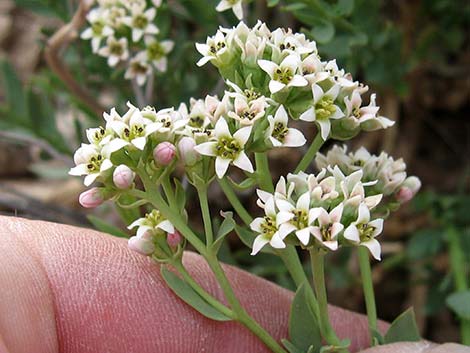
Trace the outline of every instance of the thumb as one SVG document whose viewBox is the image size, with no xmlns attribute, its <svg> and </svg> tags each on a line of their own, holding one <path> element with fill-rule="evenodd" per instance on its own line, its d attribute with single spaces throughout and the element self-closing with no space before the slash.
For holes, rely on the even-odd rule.
<svg viewBox="0 0 470 353">
<path fill-rule="evenodd" d="M 397 343 L 370 348 L 360 352 L 361 353 L 470 353 L 470 347 L 465 346 L 453 343 L 448 343 L 440 345 L 425 341 L 419 342 L 405 342 Z"/>
</svg>

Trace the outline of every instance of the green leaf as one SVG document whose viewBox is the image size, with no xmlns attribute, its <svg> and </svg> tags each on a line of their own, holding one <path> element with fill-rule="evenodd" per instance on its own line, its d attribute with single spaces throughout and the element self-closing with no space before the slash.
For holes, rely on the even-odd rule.
<svg viewBox="0 0 470 353">
<path fill-rule="evenodd" d="M 306 353 L 300 349 L 293 344 L 293 343 L 286 339 L 281 339 L 281 341 L 282 343 L 289 353 Z"/>
<path fill-rule="evenodd" d="M 413 309 L 409 308 L 395 319 L 392 323 L 384 338 L 384 343 L 386 344 L 405 341 L 412 342 L 421 340 L 418 328 L 416 323 L 415 316 Z"/>
<path fill-rule="evenodd" d="M 458 316 L 463 319 L 470 320 L 470 289 L 465 291 L 461 291 L 453 293 L 446 298 L 446 303 L 449 308 Z"/>
<path fill-rule="evenodd" d="M 233 320 L 227 316 L 223 314 L 208 303 L 188 284 L 174 273 L 168 270 L 165 266 L 161 266 L 161 273 L 163 278 L 168 285 L 179 298 L 192 307 L 197 311 L 206 317 L 218 321 L 228 321 Z"/>
<path fill-rule="evenodd" d="M 233 219 L 233 213 L 231 212 L 221 212 L 221 216 L 224 217 L 224 220 L 220 226 L 217 232 L 216 239 L 212 246 L 212 247 L 216 253 L 218 252 L 223 242 L 226 235 L 230 233 L 234 229 L 236 224 L 234 220 Z"/>
<path fill-rule="evenodd" d="M 181 213 L 185 208 L 186 202 L 186 192 L 180 181 L 176 178 L 173 179 L 175 186 L 175 198 L 176 204 Z"/>
<path fill-rule="evenodd" d="M 291 306 L 289 321 L 289 337 L 294 346 L 298 348 L 303 352 L 307 352 L 312 345 L 316 349 L 320 348 L 322 343 L 320 331 L 317 320 L 311 308 L 307 298 L 306 287 L 309 284 L 305 282 L 298 287 Z"/>
<path fill-rule="evenodd" d="M 120 207 L 117 203 L 116 205 L 116 209 L 124 223 L 127 225 L 131 224 L 134 221 L 139 218 L 140 218 L 141 215 L 139 207 L 132 208 L 128 208 Z M 130 195 L 122 194 L 119 198 L 119 202 L 124 205 L 130 205 L 137 201 L 136 197 Z"/>
<path fill-rule="evenodd" d="M 267 2 L 267 6 L 269 7 L 273 7 L 277 5 L 278 5 L 278 4 L 280 0 L 268 0 Z"/>
<path fill-rule="evenodd" d="M 377 345 L 381 345 L 384 344 L 384 338 L 381 333 L 377 330 L 372 328 L 370 328 L 372 335 L 372 339 Z"/>
<path fill-rule="evenodd" d="M 87 217 L 88 219 L 96 229 L 102 232 L 110 234 L 119 237 L 125 238 L 129 238 L 129 235 L 123 231 L 119 228 L 113 225 L 108 223 L 97 217 L 93 215 L 88 215 Z"/>
<path fill-rule="evenodd" d="M 354 0 L 339 0 L 334 8 L 336 12 L 336 14 L 340 17 L 347 16 L 351 14 L 354 8 Z"/>
<path fill-rule="evenodd" d="M 14 112 L 15 118 L 19 122 L 24 126 L 28 126 L 28 104 L 25 93 L 23 89 L 22 84 L 17 75 L 12 65 L 7 61 L 4 60 L 0 62 L 0 73 L 2 78 L 5 97 L 5 100 L 8 106 L 10 111 Z"/>
<path fill-rule="evenodd" d="M 406 254 L 409 259 L 414 260 L 418 260 L 431 257 L 437 254 L 440 250 L 444 244 L 443 240 L 444 232 L 442 229 L 421 229 L 413 234 L 413 235 L 410 239 L 406 248 Z"/>
<path fill-rule="evenodd" d="M 332 22 L 329 21 L 325 19 L 319 18 L 317 18 L 311 32 L 315 40 L 319 43 L 324 44 L 322 43 L 327 43 L 333 39 L 335 32 L 335 28 Z"/>
</svg>

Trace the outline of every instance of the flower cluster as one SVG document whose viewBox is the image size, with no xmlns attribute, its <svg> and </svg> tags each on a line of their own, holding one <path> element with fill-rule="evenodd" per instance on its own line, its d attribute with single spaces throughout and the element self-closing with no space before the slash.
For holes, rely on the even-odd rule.
<svg viewBox="0 0 470 353">
<path fill-rule="evenodd" d="M 174 43 L 170 40 L 158 40 L 156 36 L 160 33 L 155 23 L 157 9 L 161 4 L 161 0 L 153 0 L 151 6 L 147 7 L 147 0 L 98 0 L 98 6 L 90 10 L 87 16 L 87 20 L 90 25 L 81 35 L 82 39 L 91 40 L 92 50 L 99 55 L 107 58 L 108 65 L 112 67 L 121 66 L 126 68 L 125 79 L 135 79 L 139 85 L 143 85 L 149 76 L 153 74 L 153 70 L 164 72 L 167 68 L 167 54 L 172 50 Z"/>
<path fill-rule="evenodd" d="M 384 151 L 378 156 L 371 154 L 363 147 L 354 152 L 347 153 L 347 146 L 335 146 L 325 155 L 318 153 L 316 159 L 316 164 L 318 168 L 324 168 L 330 165 L 335 165 L 343 174 L 349 174 L 359 170 L 363 170 L 363 182 L 376 182 L 373 186 L 375 192 L 388 196 L 393 196 L 395 200 L 401 203 L 407 202 L 417 193 L 421 186 L 420 180 L 414 176 L 407 176 L 406 169 L 406 165 L 402 159 L 395 160 Z"/>
<path fill-rule="evenodd" d="M 304 173 L 294 174 L 288 174 L 287 178 L 281 177 L 273 194 L 258 189 L 258 205 L 264 209 L 265 216 L 257 218 L 250 225 L 251 229 L 259 234 L 254 241 L 252 255 L 256 254 L 268 243 L 274 248 L 284 248 L 287 242 L 307 248 L 314 246 L 333 251 L 337 250 L 341 245 L 358 245 L 367 247 L 375 259 L 380 259 L 380 245 L 375 238 L 382 232 L 383 219 L 374 215 L 375 208 L 382 201 L 382 194 L 372 193 L 368 190 L 372 183 L 362 183 L 363 174 L 362 170 L 358 170 L 346 176 L 335 167 L 323 168 L 317 175 Z"/>
<path fill-rule="evenodd" d="M 255 88 L 258 93 L 271 100 L 276 105 L 283 105 L 291 118 L 316 123 L 324 140 L 330 137 L 338 139 L 348 139 L 354 136 L 361 130 L 368 131 L 387 128 L 393 125 L 392 121 L 378 114 L 379 108 L 376 104 L 375 94 L 371 94 L 369 104 L 365 105 L 363 96 L 368 91 L 368 87 L 354 80 L 351 75 L 338 67 L 335 60 L 329 61 L 322 61 L 317 51 L 316 43 L 307 39 L 305 35 L 280 28 L 272 31 L 263 23 L 259 21 L 251 30 L 242 21 L 236 28 L 220 28 L 214 36 L 207 39 L 206 43 L 196 43 L 196 48 L 203 56 L 198 63 L 199 67 L 209 61 L 218 68 L 222 76 L 241 87 L 249 89 Z"/>
</svg>

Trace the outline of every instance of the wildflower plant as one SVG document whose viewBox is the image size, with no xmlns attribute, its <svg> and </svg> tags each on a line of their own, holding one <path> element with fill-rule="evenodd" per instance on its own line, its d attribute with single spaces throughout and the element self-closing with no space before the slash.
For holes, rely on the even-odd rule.
<svg viewBox="0 0 470 353">
<path fill-rule="evenodd" d="M 155 23 L 158 9 L 161 5 L 161 1 L 155 0 L 150 1 L 144 0 L 97 0 L 97 6 L 91 9 L 87 16 L 88 26 L 81 34 L 81 38 L 91 41 L 92 51 L 98 55 L 106 58 L 109 66 L 125 68 L 125 79 L 135 80 L 140 87 L 156 72 L 165 72 L 167 68 L 167 56 L 172 50 L 174 46 L 173 41 L 167 39 L 159 40 L 158 36 L 160 32 Z"/>
<path fill-rule="evenodd" d="M 221 28 L 204 43 L 195 44 L 202 57 L 197 64 L 201 66 L 209 63 L 215 66 L 227 85 L 222 97 L 209 95 L 172 108 L 136 107 L 129 103 L 127 112 L 120 114 L 114 109 L 104 115 L 104 126 L 87 132 L 88 142 L 77 150 L 71 175 L 85 175 L 85 185 L 96 184 L 79 198 L 84 207 L 94 207 L 109 199 L 123 207 L 134 208 L 145 205 L 150 211 L 128 226 L 136 232 L 129 240 L 129 248 L 162 263 L 162 275 L 174 292 L 203 315 L 215 320 L 235 320 L 253 332 L 272 352 L 348 352 L 349 340 L 339 340 L 328 317 L 324 267 L 324 257 L 349 247 L 357 250 L 371 335 L 371 344 L 387 343 L 402 339 L 419 339 L 409 311 L 400 317 L 384 337 L 378 332 L 369 256 L 376 260 L 382 258 L 380 241 L 385 219 L 416 194 L 420 187 L 419 179 L 406 173 L 406 166 L 401 159 L 395 160 L 384 152 L 377 156 L 363 148 L 350 152 L 343 145 L 336 145 L 324 155 L 318 152 L 326 140 L 348 141 L 360 132 L 390 128 L 394 122 L 381 116 L 373 94 L 366 100 L 368 87 L 356 81 L 333 61 L 322 61 L 315 44 L 303 34 L 280 28 L 271 31 L 262 21 L 251 28 L 241 21 L 235 28 Z M 252 256 L 266 251 L 281 257 L 298 288 L 291 311 L 289 337 L 279 343 L 251 317 L 240 304 L 216 256 L 226 236 L 234 229 L 250 247 Z M 228 304 L 223 304 L 201 287 L 189 274 L 182 263 L 182 252 L 188 244 L 205 258 L 224 293 Z M 295 169 L 283 176 L 274 185 L 269 168 L 268 151 L 280 148 L 298 148 L 307 145 L 307 150 Z M 120 23 L 128 29 L 128 41 L 136 42 L 155 34 L 153 26 L 134 31 L 129 25 L 137 13 L 153 21 L 145 8 L 125 2 L 100 1 L 100 9 L 109 6 L 122 14 Z M 223 219 L 219 228 L 215 230 L 209 206 L 208 189 L 213 182 L 218 183 L 243 224 L 237 223 L 231 212 L 220 212 Z M 199 237 L 189 224 L 183 179 L 197 191 L 204 225 L 204 237 Z M 236 193 L 238 189 L 256 190 L 260 212 L 252 215 L 244 207 Z M 298 252 L 309 252 L 313 274 L 313 287 L 301 266 Z M 231 7 L 238 13 L 241 1 L 224 1 L 219 4 L 219 11 Z M 304 130 L 317 130 L 316 137 L 309 143 L 296 121 L 303 121 Z M 116 32 L 116 27 L 105 21 L 100 28 L 102 34 Z M 239 169 L 245 177 L 237 183 L 229 176 L 233 169 Z M 299 333 L 299 321 L 308 326 L 309 336 Z M 308 171 L 314 160 L 316 173 Z M 180 276 L 167 269 L 172 266 Z M 134 203 L 123 203 L 131 197 Z"/>
</svg>

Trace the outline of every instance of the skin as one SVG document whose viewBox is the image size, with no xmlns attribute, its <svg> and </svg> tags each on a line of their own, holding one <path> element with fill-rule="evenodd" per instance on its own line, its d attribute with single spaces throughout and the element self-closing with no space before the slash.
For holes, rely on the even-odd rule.
<svg viewBox="0 0 470 353">
<path fill-rule="evenodd" d="M 95 352 L 160 353 L 240 352 L 259 353 L 268 351 L 248 330 L 234 322 L 215 322 L 203 317 L 176 297 L 160 278 L 158 265 L 145 257 L 128 250 L 126 241 L 91 230 L 38 221 L 30 221 L 17 218 L 0 217 L 0 353 L 52 353 L 56 352 L 79 353 Z M 229 266 L 225 266 L 229 279 L 242 303 L 261 325 L 277 338 L 286 337 L 289 308 L 292 293 L 264 280 Z M 354 352 L 368 345 L 367 322 L 364 316 L 338 308 L 330 307 L 333 325 L 341 337 L 351 337 Z M 363 353 L 468 353 L 470 349 L 455 345 L 438 346 L 423 342 L 394 345 L 367 350 Z M 187 252 L 184 260 L 192 275 L 210 292 L 222 299 L 222 294 L 204 262 L 198 255 Z M 382 331 L 387 324 L 381 323 Z"/>
</svg>

